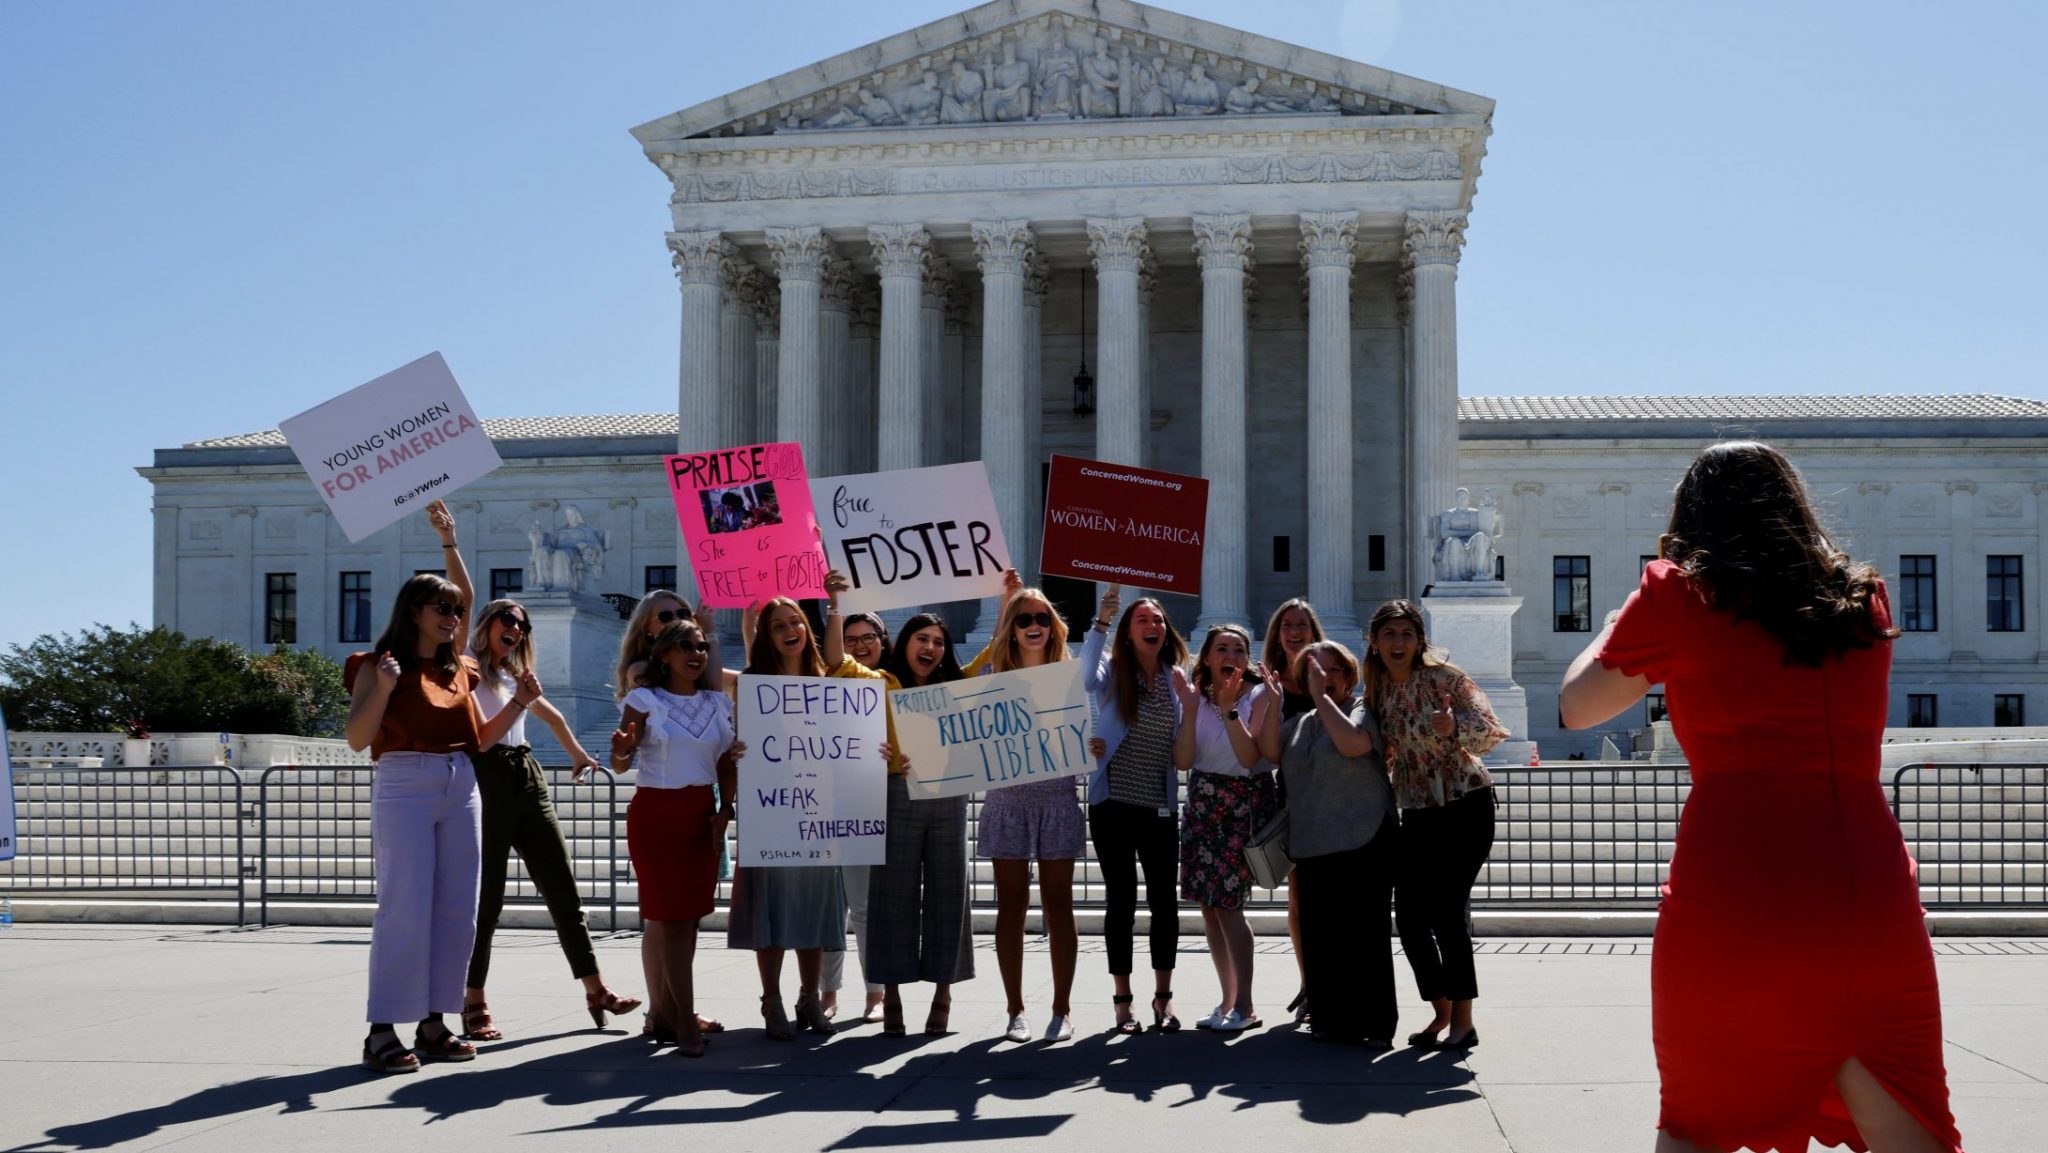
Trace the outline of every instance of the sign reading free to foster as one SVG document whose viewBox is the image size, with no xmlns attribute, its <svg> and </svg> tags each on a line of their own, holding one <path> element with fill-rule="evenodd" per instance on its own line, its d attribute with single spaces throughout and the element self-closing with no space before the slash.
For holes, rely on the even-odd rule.
<svg viewBox="0 0 2048 1153">
<path fill-rule="evenodd" d="M 319 491 L 340 528 L 354 542 L 406 517 L 419 503 L 440 497 L 498 468 L 502 461 L 440 354 L 436 351 L 280 423 L 281 432 Z"/>
<path fill-rule="evenodd" d="M 1198 595 L 1201 590 L 1201 558 L 1206 519 L 1208 481 L 1204 478 L 1056 455 L 1051 458 L 1041 560 L 1041 574 L 1134 585 L 1166 592 Z"/>
<path fill-rule="evenodd" d="M 810 486 L 829 563 L 847 577 L 851 587 L 837 599 L 844 612 L 874 611 L 999 595 L 1011 563 L 984 465 L 978 461 L 932 467 L 814 479 Z"/>
</svg>

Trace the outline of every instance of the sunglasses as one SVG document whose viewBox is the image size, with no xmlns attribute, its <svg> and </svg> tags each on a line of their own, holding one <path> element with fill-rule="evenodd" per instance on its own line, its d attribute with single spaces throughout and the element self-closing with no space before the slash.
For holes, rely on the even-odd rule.
<svg viewBox="0 0 2048 1153">
<path fill-rule="evenodd" d="M 456 603 L 446 600 L 440 600 L 431 603 L 429 607 L 433 608 L 438 615 L 445 618 L 457 616 L 460 611 Z"/>
<path fill-rule="evenodd" d="M 711 646 L 708 642 L 701 640 L 684 640 L 677 643 L 676 648 L 683 651 L 702 654 L 710 652 Z"/>
<path fill-rule="evenodd" d="M 694 618 L 689 610 L 662 610 L 654 614 L 654 619 L 663 624 L 668 624 L 679 620 L 688 621 Z"/>
<path fill-rule="evenodd" d="M 881 638 L 879 634 L 872 632 L 863 632 L 856 634 L 846 634 L 843 638 L 843 643 L 848 646 L 865 646 L 871 644 L 880 644 Z"/>
<path fill-rule="evenodd" d="M 1054 619 L 1053 614 L 1046 612 L 1035 612 L 1033 613 L 1020 613 L 1014 619 L 1013 627 L 1019 629 L 1037 627 L 1050 629 L 1053 625 Z"/>
<path fill-rule="evenodd" d="M 522 616 L 510 610 L 501 610 L 493 615 L 491 619 L 509 628 L 515 628 L 522 631 L 529 631 L 528 621 Z"/>
</svg>

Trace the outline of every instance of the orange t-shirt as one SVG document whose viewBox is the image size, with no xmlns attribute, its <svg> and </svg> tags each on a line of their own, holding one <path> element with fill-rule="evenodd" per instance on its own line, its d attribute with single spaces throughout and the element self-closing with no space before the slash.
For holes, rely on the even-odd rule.
<svg viewBox="0 0 2048 1153">
<path fill-rule="evenodd" d="M 478 753 L 483 722 L 471 694 L 481 675 L 475 659 L 463 655 L 457 673 L 445 675 L 423 663 L 403 672 L 391 692 L 378 730 L 371 743 L 372 758 L 381 758 L 391 751 L 412 751 L 432 753 Z M 373 676 L 376 654 L 365 652 L 350 655 L 345 663 L 344 684 L 352 692 L 358 670 L 369 664 Z"/>
</svg>

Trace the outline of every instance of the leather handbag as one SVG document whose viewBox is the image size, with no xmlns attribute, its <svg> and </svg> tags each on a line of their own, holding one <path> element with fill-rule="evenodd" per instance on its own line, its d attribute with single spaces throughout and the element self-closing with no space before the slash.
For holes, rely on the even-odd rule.
<svg viewBox="0 0 2048 1153">
<path fill-rule="evenodd" d="M 1284 807 L 1256 831 L 1246 847 L 1245 854 L 1256 884 L 1261 887 L 1272 889 L 1284 884 L 1293 866 L 1288 850 L 1289 832 L 1289 813 Z"/>
</svg>

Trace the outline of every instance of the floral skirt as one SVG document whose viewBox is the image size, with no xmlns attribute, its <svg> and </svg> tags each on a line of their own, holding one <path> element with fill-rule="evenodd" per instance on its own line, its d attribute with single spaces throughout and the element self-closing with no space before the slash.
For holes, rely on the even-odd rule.
<svg viewBox="0 0 2048 1153">
<path fill-rule="evenodd" d="M 1181 836 L 1181 897 L 1212 908 L 1236 909 L 1242 907 L 1255 882 L 1244 852 L 1255 832 L 1279 810 L 1279 801 L 1272 773 L 1238 777 L 1195 771 L 1189 773 L 1187 798 Z"/>
</svg>

